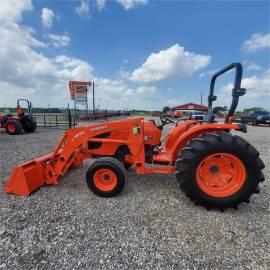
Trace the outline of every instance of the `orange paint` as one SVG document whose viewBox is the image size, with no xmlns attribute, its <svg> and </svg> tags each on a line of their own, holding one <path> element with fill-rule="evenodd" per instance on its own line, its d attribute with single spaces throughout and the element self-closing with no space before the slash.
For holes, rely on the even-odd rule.
<svg viewBox="0 0 270 270">
<path fill-rule="evenodd" d="M 16 132 L 16 128 L 14 124 L 15 123 L 10 122 L 12 123 L 8 123 L 7 128 L 8 132 L 10 132 L 12 134 Z"/>
<path fill-rule="evenodd" d="M 116 186 L 117 184 L 117 177 L 115 173 L 112 170 L 103 168 L 105 169 L 100 169 L 94 173 L 93 180 L 96 187 L 100 190 L 106 192 L 112 191 Z"/>
<path fill-rule="evenodd" d="M 181 123 L 169 133 L 164 145 L 160 147 L 161 131 L 153 122 L 138 118 L 129 118 L 121 120 L 101 123 L 93 125 L 74 128 L 66 131 L 60 140 L 53 152 L 42 156 L 23 164 L 17 166 L 13 171 L 8 182 L 6 183 L 4 191 L 20 195 L 28 195 L 44 184 L 57 184 L 62 176 L 71 168 L 78 167 L 82 165 L 84 159 L 91 158 L 97 156 L 114 156 L 118 148 L 124 146 L 128 148 L 129 152 L 124 158 L 128 162 L 136 167 L 136 172 L 141 174 L 154 173 L 173 173 L 175 170 L 174 163 L 181 149 L 186 145 L 189 140 L 206 132 L 223 131 L 233 129 L 240 129 L 239 125 L 234 123 L 230 124 L 202 123 L 193 120 Z M 154 149 L 158 145 L 157 149 L 152 155 L 152 162 L 164 163 L 164 166 L 146 166 L 146 147 Z"/>
<path fill-rule="evenodd" d="M 196 180 L 200 188 L 207 194 L 214 197 L 225 197 L 230 196 L 236 193 L 241 189 L 245 182 L 246 178 L 246 171 L 244 166 L 240 159 L 234 155 L 227 153 L 217 153 L 210 155 L 203 159 L 197 168 L 196 173 Z"/>
</svg>

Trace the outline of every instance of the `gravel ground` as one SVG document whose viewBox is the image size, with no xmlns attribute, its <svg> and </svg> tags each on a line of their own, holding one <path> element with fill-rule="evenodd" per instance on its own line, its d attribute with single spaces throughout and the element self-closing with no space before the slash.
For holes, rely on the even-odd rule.
<svg viewBox="0 0 270 270">
<path fill-rule="evenodd" d="M 199 206 L 195 206 L 180 190 L 174 176 L 160 175 L 137 175 L 131 170 L 123 193 L 118 197 L 107 199 L 97 197 L 88 190 L 85 181 L 85 175 L 90 162 L 86 162 L 82 168 L 68 172 L 58 186 L 50 186 L 44 187 L 26 198 L 0 193 L 0 269 L 169 269 L 270 269 L 270 217 L 269 213 L 270 171 L 270 127 L 249 127 L 249 134 L 240 134 L 258 149 L 266 165 L 264 172 L 266 180 L 261 186 L 261 193 L 252 197 L 250 204 L 241 204 L 238 210 L 230 209 L 223 212 L 206 210 Z M 0 179 L 2 188 L 13 166 L 21 162 L 52 150 L 63 131 L 39 128 L 36 133 L 30 135 L 10 136 L 3 132 L 0 136 Z"/>
</svg>

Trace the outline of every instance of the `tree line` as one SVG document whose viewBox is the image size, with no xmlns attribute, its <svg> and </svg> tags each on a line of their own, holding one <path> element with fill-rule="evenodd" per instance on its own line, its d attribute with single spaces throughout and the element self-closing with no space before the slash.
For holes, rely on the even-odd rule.
<svg viewBox="0 0 270 270">
<path fill-rule="evenodd" d="M 251 112 L 258 111 L 265 111 L 265 109 L 261 107 L 252 107 L 250 108 L 246 108 L 242 111 L 236 111 L 238 112 L 235 112 L 241 114 L 239 113 L 247 114 Z M 228 107 L 226 106 L 217 106 L 213 108 L 213 112 L 217 114 L 221 114 L 225 113 L 228 109 Z M 171 110 L 169 106 L 164 106 L 162 112 L 165 113 L 166 113 Z"/>
</svg>

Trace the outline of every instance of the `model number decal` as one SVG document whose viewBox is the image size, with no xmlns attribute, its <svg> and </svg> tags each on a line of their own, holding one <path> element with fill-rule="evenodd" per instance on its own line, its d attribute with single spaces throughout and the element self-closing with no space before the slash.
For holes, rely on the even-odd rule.
<svg viewBox="0 0 270 270">
<path fill-rule="evenodd" d="M 82 131 L 78 133 L 73 136 L 72 141 L 73 141 L 79 137 L 80 136 L 85 134 L 85 131 Z"/>
</svg>

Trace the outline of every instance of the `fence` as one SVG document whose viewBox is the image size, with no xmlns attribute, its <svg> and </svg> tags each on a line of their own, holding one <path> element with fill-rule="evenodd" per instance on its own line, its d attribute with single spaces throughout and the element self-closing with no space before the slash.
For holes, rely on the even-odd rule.
<svg viewBox="0 0 270 270">
<path fill-rule="evenodd" d="M 69 128 L 73 127 L 77 124 L 76 121 L 75 117 L 68 109 L 67 112 L 63 113 L 53 114 L 49 113 L 45 114 L 39 113 L 41 114 L 33 114 L 33 118 L 34 118 L 36 122 L 38 127 L 42 127 L 59 128 Z"/>
<path fill-rule="evenodd" d="M 94 113 L 84 114 L 80 114 L 76 116 L 81 120 L 99 120 L 104 119 L 102 120 L 107 121 L 109 118 L 114 117 L 124 116 L 128 116 L 131 114 L 128 112 L 124 112 L 108 111 L 104 110 L 106 111 L 97 111 L 93 114 Z"/>
<path fill-rule="evenodd" d="M 71 128 L 77 125 L 78 121 L 91 121 L 100 120 L 107 121 L 112 117 L 128 116 L 130 114 L 127 112 L 115 112 L 103 111 L 99 111 L 94 114 L 92 113 L 86 114 L 76 113 L 78 114 L 71 113 L 71 110 L 67 110 L 66 112 L 60 113 L 45 113 L 47 114 L 39 113 L 33 114 L 33 118 L 34 118 L 36 122 L 38 127 L 59 128 L 65 128 L 63 129 Z"/>
</svg>

